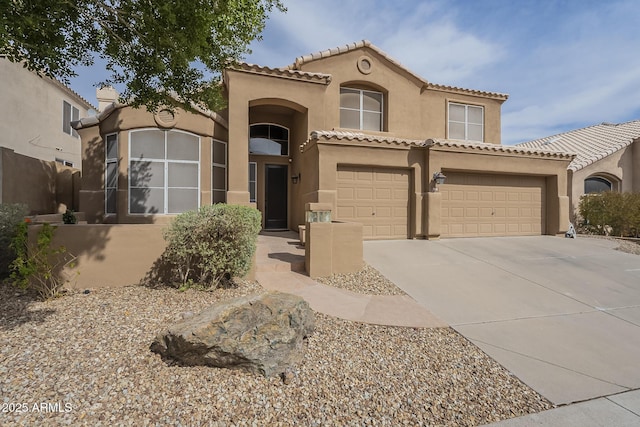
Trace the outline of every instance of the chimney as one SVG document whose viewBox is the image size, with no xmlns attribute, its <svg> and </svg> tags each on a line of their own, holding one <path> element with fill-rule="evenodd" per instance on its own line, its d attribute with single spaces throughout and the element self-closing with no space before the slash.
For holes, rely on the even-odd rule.
<svg viewBox="0 0 640 427">
<path fill-rule="evenodd" d="M 96 95 L 98 102 L 98 108 L 99 112 L 101 112 L 110 105 L 118 100 L 119 95 L 115 88 L 108 86 L 96 89 Z"/>
</svg>

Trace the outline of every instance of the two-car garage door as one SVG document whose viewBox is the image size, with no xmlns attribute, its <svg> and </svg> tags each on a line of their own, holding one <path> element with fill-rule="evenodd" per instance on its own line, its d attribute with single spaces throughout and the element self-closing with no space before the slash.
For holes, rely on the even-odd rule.
<svg viewBox="0 0 640 427">
<path fill-rule="evenodd" d="M 539 235 L 544 233 L 545 215 L 545 178 L 538 176 L 466 173 L 445 171 L 447 176 L 445 184 L 440 185 L 441 200 L 441 237 L 515 236 L 520 235 Z M 337 172 L 337 218 L 342 221 L 359 222 L 363 224 L 364 239 L 404 239 L 409 237 L 410 206 L 409 202 L 410 174 L 409 169 L 398 169 L 340 165 Z"/>
<path fill-rule="evenodd" d="M 448 172 L 446 183 L 440 186 L 442 197 L 441 224 L 442 228 L 441 237 L 513 236 L 520 235 L 539 235 L 544 233 L 544 224 L 545 178 L 536 176 L 477 174 Z"/>
</svg>

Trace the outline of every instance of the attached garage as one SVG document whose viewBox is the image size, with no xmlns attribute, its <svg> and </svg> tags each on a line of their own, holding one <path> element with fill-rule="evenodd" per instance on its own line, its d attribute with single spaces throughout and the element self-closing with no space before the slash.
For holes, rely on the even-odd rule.
<svg viewBox="0 0 640 427">
<path fill-rule="evenodd" d="M 441 237 L 518 236 L 545 234 L 545 192 L 546 184 L 545 177 L 501 174 L 485 174 L 454 172 L 446 172 L 446 183 L 439 186 L 442 195 L 441 214 Z"/>
<path fill-rule="evenodd" d="M 359 222 L 363 224 L 363 235 L 365 239 L 406 239 L 409 235 L 408 223 L 409 213 L 409 178 L 410 174 L 408 169 L 398 169 L 339 165 L 337 171 L 337 219 L 341 221 Z"/>
</svg>

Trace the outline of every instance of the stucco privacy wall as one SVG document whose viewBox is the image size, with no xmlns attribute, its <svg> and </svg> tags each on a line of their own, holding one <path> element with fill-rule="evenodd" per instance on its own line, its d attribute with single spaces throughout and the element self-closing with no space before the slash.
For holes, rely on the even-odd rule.
<svg viewBox="0 0 640 427">
<path fill-rule="evenodd" d="M 62 224 L 57 226 L 52 243 L 52 247 L 64 246 L 69 254 L 74 257 L 74 264 L 63 269 L 62 276 L 69 279 L 68 287 L 76 289 L 111 288 L 139 284 L 153 268 L 166 248 L 166 243 L 161 233 L 166 226 L 158 224 L 126 224 L 122 225 L 112 224 L 78 224 L 68 225 Z M 29 227 L 30 239 L 33 243 L 41 226 L 33 225 Z M 254 267 L 245 277 L 250 280 L 254 279 Z"/>
<path fill-rule="evenodd" d="M 46 161 L 15 153 L 12 149 L 0 147 L 0 203 L 19 203 L 27 205 L 30 214 L 47 214 L 64 212 L 67 208 L 77 210 L 78 194 L 80 186 L 80 170 L 64 166 L 54 161 Z"/>
</svg>

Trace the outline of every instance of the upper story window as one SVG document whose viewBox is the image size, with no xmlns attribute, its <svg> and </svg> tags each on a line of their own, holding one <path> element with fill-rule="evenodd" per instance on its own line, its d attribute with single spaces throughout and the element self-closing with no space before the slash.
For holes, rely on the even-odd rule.
<svg viewBox="0 0 640 427">
<path fill-rule="evenodd" d="M 340 90 L 340 127 L 343 128 L 363 130 L 379 131 L 383 131 L 383 104 L 384 98 L 382 93 L 373 91 L 342 87 Z"/>
<path fill-rule="evenodd" d="M 249 153 L 254 154 L 284 156 L 288 156 L 289 152 L 289 131 L 287 128 L 273 124 L 254 124 L 250 126 Z"/>
<path fill-rule="evenodd" d="M 79 136 L 75 130 L 71 126 L 71 121 L 75 121 L 79 120 L 79 110 L 66 101 L 63 101 L 63 132 L 77 138 Z"/>
<path fill-rule="evenodd" d="M 484 141 L 484 107 L 478 106 L 455 103 L 449 103 L 448 122 L 448 138 L 453 139 L 479 141 Z"/>
<path fill-rule="evenodd" d="M 606 191 L 611 191 L 613 188 L 612 184 L 609 180 L 599 177 L 591 177 L 584 180 L 584 193 L 587 194 L 594 193 L 598 193 Z"/>
<path fill-rule="evenodd" d="M 130 132 L 129 159 L 129 212 L 133 214 L 176 214 L 196 209 L 200 206 L 200 138 L 196 135 L 175 130 L 145 129 Z"/>
</svg>

